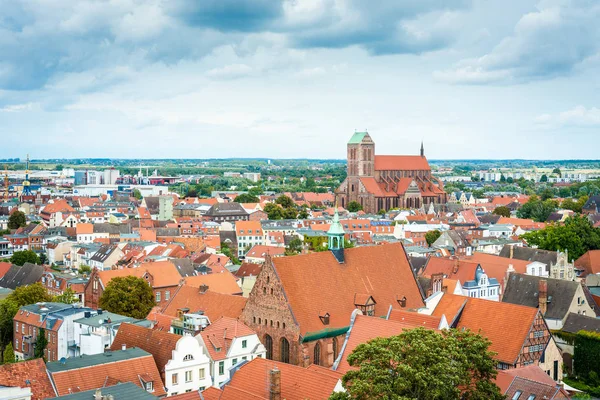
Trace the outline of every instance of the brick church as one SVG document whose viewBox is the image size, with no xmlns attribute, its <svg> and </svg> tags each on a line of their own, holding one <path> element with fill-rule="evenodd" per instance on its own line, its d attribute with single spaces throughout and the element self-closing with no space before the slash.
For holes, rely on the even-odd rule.
<svg viewBox="0 0 600 400">
<path fill-rule="evenodd" d="M 266 258 L 241 316 L 242 321 L 256 332 L 266 349 L 268 359 L 304 366 L 315 364 L 330 368 L 340 355 L 345 335 L 350 327 L 353 312 L 358 308 L 364 315 L 384 317 L 393 309 L 415 310 L 425 306 L 423 298 L 402 245 L 398 243 L 343 249 L 345 232 L 336 211 L 328 235 L 328 251 L 284 257 Z"/>
<path fill-rule="evenodd" d="M 381 210 L 388 210 L 394 208 L 417 208 L 426 207 L 432 204 L 443 204 L 447 202 L 447 195 L 444 190 L 443 183 L 431 174 L 431 169 L 424 153 L 423 145 L 421 145 L 420 155 L 375 155 L 375 144 L 368 132 L 355 132 L 347 146 L 347 177 L 336 191 L 336 198 L 342 207 L 347 207 L 348 203 L 355 201 L 361 204 L 366 213 L 376 213 Z"/>
</svg>

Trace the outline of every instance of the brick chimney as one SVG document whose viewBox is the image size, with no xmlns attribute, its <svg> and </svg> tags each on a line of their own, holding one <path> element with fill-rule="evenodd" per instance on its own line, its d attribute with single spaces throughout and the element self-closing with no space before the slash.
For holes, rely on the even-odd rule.
<svg viewBox="0 0 600 400">
<path fill-rule="evenodd" d="M 508 258 L 513 259 L 514 257 L 513 258 L 514 254 L 514 245 L 511 245 L 510 248 L 510 257 Z"/>
<path fill-rule="evenodd" d="M 459 261 L 458 257 L 455 257 L 454 262 L 453 270 L 453 274 L 456 274 L 458 272 L 459 266 Z"/>
<path fill-rule="evenodd" d="M 275 367 L 269 372 L 270 388 L 270 400 L 281 400 L 281 372 Z"/>
<path fill-rule="evenodd" d="M 547 311 L 548 296 L 547 285 L 547 280 L 545 279 L 540 279 L 539 282 L 539 309 L 543 316 L 544 315 L 545 315 Z"/>
</svg>

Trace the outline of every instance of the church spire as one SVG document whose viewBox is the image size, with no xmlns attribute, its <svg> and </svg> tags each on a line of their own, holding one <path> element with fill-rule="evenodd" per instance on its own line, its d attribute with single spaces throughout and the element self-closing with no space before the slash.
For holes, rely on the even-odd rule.
<svg viewBox="0 0 600 400">
<path fill-rule="evenodd" d="M 338 210 L 337 203 L 336 201 L 334 214 L 333 219 L 331 223 L 330 228 L 327 233 L 328 239 L 328 248 L 334 255 L 338 261 L 338 262 L 343 263 L 344 259 L 344 242 L 345 232 L 343 226 L 340 221 Z"/>
<path fill-rule="evenodd" d="M 424 157 L 424 148 L 423 141 L 421 142 L 420 155 L 422 157 Z"/>
</svg>

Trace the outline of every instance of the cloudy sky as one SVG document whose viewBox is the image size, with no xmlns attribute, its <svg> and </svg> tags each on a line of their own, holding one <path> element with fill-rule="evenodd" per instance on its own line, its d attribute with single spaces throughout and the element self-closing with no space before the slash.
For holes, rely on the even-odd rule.
<svg viewBox="0 0 600 400">
<path fill-rule="evenodd" d="M 345 158 L 345 143 L 355 130 L 369 130 L 380 154 L 416 154 L 422 139 L 429 158 L 526 158 L 531 159 L 600 158 L 600 2 L 596 0 L 387 0 L 94 0 L 0 0 L 0 157 L 24 157 L 28 151 L 33 158 L 83 157 L 156 158 L 270 157 L 275 158 Z"/>
</svg>

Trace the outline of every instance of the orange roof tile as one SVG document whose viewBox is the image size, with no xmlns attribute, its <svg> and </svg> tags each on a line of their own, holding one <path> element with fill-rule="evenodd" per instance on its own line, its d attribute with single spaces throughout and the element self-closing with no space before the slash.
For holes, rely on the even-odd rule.
<svg viewBox="0 0 600 400">
<path fill-rule="evenodd" d="M 236 221 L 235 226 L 237 236 L 245 236 L 249 235 L 254 236 L 262 236 L 262 226 L 260 221 Z M 247 233 L 251 230 L 251 234 Z"/>
<path fill-rule="evenodd" d="M 429 171 L 430 167 L 426 157 L 422 157 L 418 155 L 375 155 L 375 170 L 379 171 L 388 170 L 425 170 Z"/>
<path fill-rule="evenodd" d="M 330 313 L 330 328 L 347 326 L 355 306 L 354 301 L 355 294 L 370 294 L 376 302 L 375 311 L 376 316 L 386 315 L 390 305 L 398 306 L 398 300 L 406 296 L 406 308 L 415 309 L 425 306 L 402 244 L 397 243 L 347 249 L 344 252 L 344 263 L 340 264 L 331 252 L 322 252 L 286 257 L 272 258 L 272 263 L 278 275 L 294 315 L 300 326 L 301 335 L 326 328 L 319 317 L 321 310 Z"/>
<path fill-rule="evenodd" d="M 166 315 L 162 313 L 160 307 L 154 307 L 147 316 L 146 319 L 154 323 L 153 329 L 161 331 L 169 331 L 171 326 L 172 321 L 178 317 Z"/>
<path fill-rule="evenodd" d="M 423 327 L 429 329 L 438 329 L 440 325 L 441 320 L 441 316 L 433 316 L 404 310 L 400 309 L 392 309 L 389 316 L 389 320 L 411 325 L 414 327 Z"/>
<path fill-rule="evenodd" d="M 129 268 L 118 270 L 96 271 L 104 287 L 106 287 L 110 280 L 116 277 L 134 276 L 141 277 L 147 273 L 151 274 L 154 280 L 153 287 L 159 287 L 174 286 L 179 284 L 182 278 L 174 264 L 169 261 L 162 261 L 158 262 L 142 263 L 138 268 Z"/>
<path fill-rule="evenodd" d="M 279 256 L 285 254 L 285 248 L 281 247 L 261 245 L 255 245 L 247 252 L 246 257 L 263 258 L 267 255 L 274 256 Z"/>
<path fill-rule="evenodd" d="M 6 274 L 12 265 L 12 263 L 8 262 L 0 262 L 0 279 Z"/>
<path fill-rule="evenodd" d="M 76 226 L 76 234 L 93 234 L 93 224 L 89 223 L 78 223 Z"/>
<path fill-rule="evenodd" d="M 497 353 L 496 359 L 509 364 L 515 363 L 538 313 L 538 309 L 534 308 L 511 304 L 455 295 L 445 293 L 432 314 L 438 316 L 445 315 L 450 325 L 454 321 L 462 306 L 462 311 L 459 316 L 456 328 L 467 328 L 474 332 L 480 332 L 491 341 L 490 350 Z"/>
<path fill-rule="evenodd" d="M 66 213 L 65 212 L 71 213 L 75 212 L 75 209 L 69 205 L 67 201 L 63 199 L 53 199 L 53 203 L 49 203 L 43 208 L 42 213 L 48 214 L 52 214 L 58 212 Z"/>
<path fill-rule="evenodd" d="M 166 392 L 164 387 L 158 370 L 152 356 L 148 354 L 147 356 L 132 358 L 120 361 L 95 365 L 87 367 L 56 372 L 52 373 L 51 376 L 59 396 L 65 395 L 76 392 L 90 390 L 103 387 L 108 380 L 115 382 L 131 382 L 142 388 L 140 378 L 144 375 L 153 381 L 155 396 L 165 396 Z"/>
<path fill-rule="evenodd" d="M 30 387 L 32 394 L 32 400 L 40 400 L 48 398 L 54 398 L 56 395 L 46 371 L 46 366 L 41 358 L 16 363 L 0 365 L 0 385 L 10 387 Z M 28 385 L 27 381 L 31 382 Z"/>
<path fill-rule="evenodd" d="M 584 254 L 578 259 L 574 262 L 574 266 L 585 270 L 586 274 L 600 274 L 600 250 L 590 250 Z"/>
<path fill-rule="evenodd" d="M 237 319 L 226 317 L 222 317 L 213 323 L 200 333 L 210 356 L 213 361 L 226 359 L 233 339 L 245 336 L 250 336 L 255 334 L 255 332 L 242 322 Z M 217 348 L 221 349 L 217 352 Z"/>
<path fill-rule="evenodd" d="M 247 299 L 241 296 L 218 293 L 209 290 L 205 293 L 200 293 L 200 289 L 187 285 L 183 285 L 177 290 L 163 310 L 164 314 L 176 317 L 178 309 L 187 308 L 193 313 L 201 310 L 212 321 L 216 320 L 224 316 L 234 318 L 239 318 L 246 303 Z"/>
<path fill-rule="evenodd" d="M 255 398 L 250 396 L 238 397 L 245 392 L 263 399 L 269 399 L 269 386 L 264 382 L 268 382 L 270 369 L 277 368 L 281 373 L 281 398 L 286 400 L 327 399 L 332 393 L 343 374 L 333 375 L 331 371 L 324 371 L 320 369 L 310 369 L 261 358 L 256 358 L 245 364 L 234 374 L 229 382 L 224 388 L 223 396 L 227 390 L 236 389 L 240 390 L 235 396 L 227 397 L 227 399 Z"/>
<path fill-rule="evenodd" d="M 152 355 L 160 373 L 163 373 L 166 365 L 172 356 L 172 352 L 175 348 L 181 336 L 174 334 L 168 332 L 150 329 L 140 326 L 127 323 L 122 323 L 119 328 L 110 349 L 114 351 L 121 350 L 124 344 L 127 348 L 137 347 L 143 349 Z"/>
<path fill-rule="evenodd" d="M 192 254 L 201 252 L 206 249 L 206 245 L 201 237 L 178 237 L 176 240 L 177 243 L 183 244 L 185 250 L 186 250 Z"/>
<path fill-rule="evenodd" d="M 226 294 L 242 294 L 242 291 L 240 287 L 237 283 L 237 278 L 230 272 L 226 270 L 224 272 L 201 275 L 191 276 L 184 278 L 186 285 L 198 288 L 202 285 L 207 285 L 210 291 Z"/>
<path fill-rule="evenodd" d="M 401 334 L 405 330 L 416 328 L 422 325 L 419 317 L 423 315 L 412 312 L 400 311 L 406 314 L 417 314 L 416 318 L 407 317 L 405 321 L 395 320 L 388 320 L 380 318 L 361 315 L 357 315 L 351 330 L 345 347 L 343 350 L 342 357 L 336 371 L 342 374 L 353 368 L 348 363 L 347 358 L 354 350 L 359 345 L 377 337 L 389 337 Z M 430 318 L 437 319 L 438 324 L 433 327 L 425 326 L 430 329 L 438 329 L 440 318 L 433 317 L 424 315 L 425 318 Z M 394 316 L 399 319 L 399 313 Z"/>
</svg>

